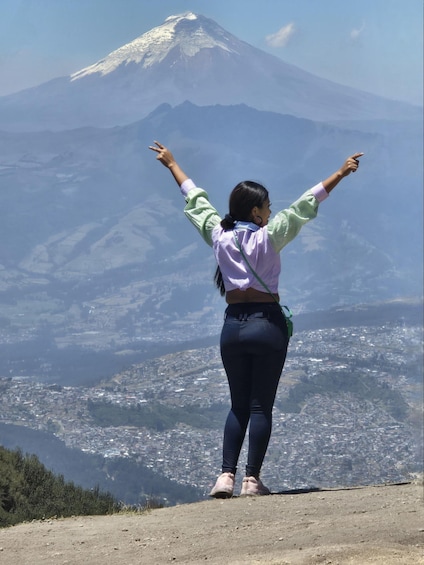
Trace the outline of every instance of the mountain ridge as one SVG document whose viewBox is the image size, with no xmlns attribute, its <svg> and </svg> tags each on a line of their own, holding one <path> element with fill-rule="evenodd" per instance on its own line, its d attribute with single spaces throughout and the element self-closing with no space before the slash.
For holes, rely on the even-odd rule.
<svg viewBox="0 0 424 565">
<path fill-rule="evenodd" d="M 114 51 L 102 60 L 71 75 L 71 82 L 93 73 L 108 74 L 124 63 L 126 65 L 132 62 L 141 64 L 144 69 L 162 61 L 178 45 L 181 56 L 191 57 L 201 49 L 219 47 L 224 50 L 229 50 L 224 43 L 212 38 L 204 29 L 204 25 L 208 20 L 191 12 L 175 16 L 169 16 L 162 25 L 154 28 Z M 192 34 L 188 24 L 196 19 L 204 23 L 198 29 L 196 34 Z M 222 35 L 230 42 L 233 37 L 222 29 L 215 26 L 215 35 L 221 31 Z M 183 28 L 176 46 L 173 39 L 178 32 L 178 26 Z"/>
<path fill-rule="evenodd" d="M 13 94 L 0 97 L 0 130 L 19 131 L 61 130 L 85 126 L 109 127 L 128 124 L 145 117 L 161 103 L 166 102 L 174 106 L 188 100 L 197 105 L 204 106 L 217 103 L 227 105 L 243 103 L 260 110 L 273 111 L 321 121 L 356 119 L 378 119 L 416 120 L 422 119 L 422 108 L 375 95 L 323 79 L 285 62 L 238 39 L 209 18 L 191 13 L 180 16 L 171 16 L 164 23 L 111 53 L 99 61 L 67 77 L 59 77 L 41 85 Z"/>
<path fill-rule="evenodd" d="M 230 190 L 243 178 L 258 180 L 270 188 L 275 211 L 283 209 L 342 162 L 356 148 L 365 152 L 360 171 L 344 181 L 343 186 L 320 207 L 319 218 L 307 225 L 283 254 L 283 275 L 280 292 L 286 304 L 302 312 L 358 302 L 377 300 L 421 293 L 419 273 L 421 242 L 417 227 L 421 224 L 420 135 L 406 127 L 406 134 L 399 124 L 381 133 L 345 129 L 300 118 L 252 109 L 245 105 L 198 107 L 188 101 L 174 108 L 163 103 L 145 119 L 127 126 L 104 129 L 86 128 L 58 132 L 22 134 L 0 132 L 0 173 L 4 187 L 0 194 L 2 221 L 0 225 L 2 323 L 39 329 L 49 319 L 62 333 L 88 339 L 95 331 L 107 341 L 138 336 L 144 320 L 154 318 L 143 329 L 143 335 L 156 324 L 169 328 L 169 318 L 188 324 L 220 319 L 221 304 L 212 284 L 214 259 L 183 215 L 184 202 L 177 187 L 147 149 L 155 137 L 171 147 L 188 174 L 209 193 L 214 206 L 224 215 Z M 408 170 L 408 199 L 399 199 L 398 186 L 405 182 L 404 170 Z M 400 229 L 393 229 L 402 214 L 409 219 Z M 126 337 L 117 328 L 125 328 L 130 334 Z"/>
</svg>

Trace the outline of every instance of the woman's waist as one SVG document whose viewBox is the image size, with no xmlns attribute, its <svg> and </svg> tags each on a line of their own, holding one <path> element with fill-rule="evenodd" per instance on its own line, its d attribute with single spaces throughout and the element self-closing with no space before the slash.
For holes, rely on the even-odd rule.
<svg viewBox="0 0 424 565">
<path fill-rule="evenodd" d="M 272 295 L 267 292 L 263 292 L 251 287 L 244 290 L 237 289 L 231 290 L 226 292 L 226 301 L 229 305 L 234 304 L 264 303 L 268 303 L 275 304 L 279 302 L 279 297 L 278 293 Z"/>
<path fill-rule="evenodd" d="M 280 305 L 274 301 L 272 302 L 250 302 L 229 304 L 225 311 L 225 320 L 230 319 L 246 320 L 256 318 L 263 318 L 276 321 L 285 318 Z"/>
</svg>

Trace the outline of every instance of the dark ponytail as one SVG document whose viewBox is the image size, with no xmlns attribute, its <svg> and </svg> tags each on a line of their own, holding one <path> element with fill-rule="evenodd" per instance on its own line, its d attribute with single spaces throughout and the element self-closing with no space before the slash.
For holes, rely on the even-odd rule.
<svg viewBox="0 0 424 565">
<path fill-rule="evenodd" d="M 226 214 L 224 218 L 221 222 L 221 227 L 226 231 L 234 229 L 236 222 L 236 221 L 231 214 Z"/>
<path fill-rule="evenodd" d="M 221 227 L 226 231 L 233 230 L 237 221 L 252 221 L 251 214 L 252 209 L 256 206 L 260 209 L 269 198 L 269 194 L 266 188 L 262 185 L 253 181 L 242 181 L 233 190 L 230 195 L 229 202 L 229 212 L 221 222 Z M 214 275 L 214 283 L 223 297 L 226 293 L 222 275 L 219 264 Z"/>
<path fill-rule="evenodd" d="M 225 296 L 225 292 L 226 293 L 222 275 L 219 265 L 218 265 L 215 272 L 214 279 L 215 286 L 217 287 L 219 291 L 221 296 Z"/>
</svg>

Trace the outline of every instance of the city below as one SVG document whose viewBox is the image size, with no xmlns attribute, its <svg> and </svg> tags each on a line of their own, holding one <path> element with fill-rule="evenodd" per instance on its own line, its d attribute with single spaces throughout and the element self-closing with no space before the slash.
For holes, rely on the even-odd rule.
<svg viewBox="0 0 424 565">
<path fill-rule="evenodd" d="M 345 486 L 403 481 L 422 468 L 422 411 L 423 407 L 421 354 L 422 327 L 400 323 L 299 331 L 292 338 L 274 409 L 274 428 L 262 475 L 263 481 L 275 492 L 290 489 Z M 206 496 L 220 470 L 222 431 L 229 404 L 229 392 L 217 345 L 173 353 L 139 363 L 94 386 L 67 386 L 41 382 L 28 376 L 0 377 L 0 424 L 19 426 L 53 434 L 69 447 L 109 459 L 127 459 L 135 461 L 182 486 L 194 487 Z M 246 450 L 244 445 L 240 460 L 239 481 L 244 472 Z"/>
</svg>

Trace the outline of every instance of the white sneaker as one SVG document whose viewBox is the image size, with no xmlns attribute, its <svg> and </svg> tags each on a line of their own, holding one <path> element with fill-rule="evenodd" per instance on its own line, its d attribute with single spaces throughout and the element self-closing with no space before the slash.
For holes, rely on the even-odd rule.
<svg viewBox="0 0 424 565">
<path fill-rule="evenodd" d="M 270 490 L 263 484 L 261 480 L 251 476 L 249 477 L 245 477 L 242 482 L 242 487 L 240 496 L 262 496 L 271 494 Z"/>
<path fill-rule="evenodd" d="M 235 477 L 234 473 L 226 472 L 220 475 L 217 480 L 213 488 L 210 493 L 210 496 L 216 498 L 230 498 L 233 496 Z"/>
</svg>

